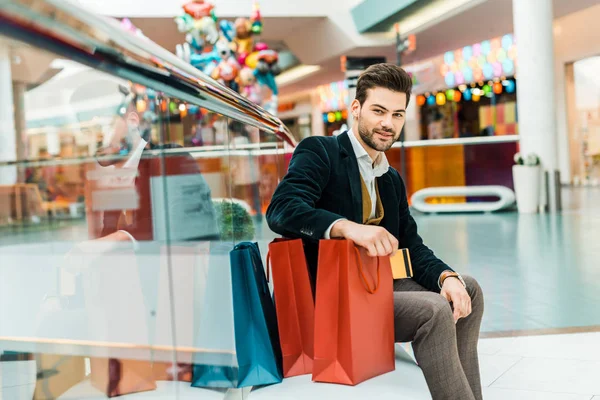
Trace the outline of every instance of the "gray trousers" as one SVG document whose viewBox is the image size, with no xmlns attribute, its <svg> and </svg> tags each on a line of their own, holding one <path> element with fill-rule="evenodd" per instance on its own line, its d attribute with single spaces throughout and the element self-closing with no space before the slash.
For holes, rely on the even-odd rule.
<svg viewBox="0 0 600 400">
<path fill-rule="evenodd" d="M 425 376 L 433 400 L 482 400 L 482 393 L 477 349 L 480 327 L 484 309 L 483 293 L 476 279 L 463 275 L 472 303 L 472 313 L 466 318 L 461 318 L 455 325 L 450 303 L 439 294 L 429 291 L 411 279 L 396 280 L 394 284 L 395 342 L 412 342 L 415 357 Z"/>
</svg>

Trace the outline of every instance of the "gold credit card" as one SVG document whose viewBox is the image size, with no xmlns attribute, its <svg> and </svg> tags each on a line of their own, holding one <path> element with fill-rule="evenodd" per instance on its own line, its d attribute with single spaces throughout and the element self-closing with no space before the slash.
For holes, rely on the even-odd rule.
<svg viewBox="0 0 600 400">
<path fill-rule="evenodd" d="M 394 280 L 395 279 L 412 278 L 413 274 L 409 251 L 408 249 L 404 248 L 397 251 L 395 255 L 390 257 L 390 261 Z"/>
</svg>

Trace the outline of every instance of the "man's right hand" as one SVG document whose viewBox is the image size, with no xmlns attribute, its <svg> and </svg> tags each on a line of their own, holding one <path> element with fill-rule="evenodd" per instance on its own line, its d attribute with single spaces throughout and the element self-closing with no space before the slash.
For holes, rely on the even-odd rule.
<svg viewBox="0 0 600 400">
<path fill-rule="evenodd" d="M 330 235 L 333 238 L 343 238 L 351 240 L 357 245 L 366 249 L 370 257 L 393 255 L 398 248 L 398 240 L 384 228 L 378 226 L 362 225 L 347 220 L 343 220 L 336 223 L 332 228 Z"/>
</svg>

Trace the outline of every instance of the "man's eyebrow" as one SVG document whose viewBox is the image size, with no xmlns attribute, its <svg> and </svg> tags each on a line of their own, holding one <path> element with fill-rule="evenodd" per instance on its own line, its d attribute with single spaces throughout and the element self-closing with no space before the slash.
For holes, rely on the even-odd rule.
<svg viewBox="0 0 600 400">
<path fill-rule="evenodd" d="M 381 105 L 377 104 L 373 104 L 372 107 L 377 107 L 382 109 L 386 111 L 387 111 L 389 110 L 385 107 Z"/>
<path fill-rule="evenodd" d="M 382 109 L 386 111 L 388 111 L 389 110 L 385 107 L 381 105 L 377 104 L 374 104 L 370 107 L 377 107 Z M 405 112 L 405 109 L 398 109 L 393 112 Z"/>
</svg>

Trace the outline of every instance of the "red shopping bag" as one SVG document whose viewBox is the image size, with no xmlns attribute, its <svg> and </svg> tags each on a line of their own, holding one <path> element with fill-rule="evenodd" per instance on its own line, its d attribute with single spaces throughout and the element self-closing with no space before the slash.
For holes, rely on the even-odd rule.
<svg viewBox="0 0 600 400">
<path fill-rule="evenodd" d="M 319 246 L 315 317 L 315 353 L 313 373 L 313 381 L 353 385 L 395 369 L 394 335 L 393 281 L 389 257 L 370 258 L 363 249 L 358 249 L 350 240 L 321 240 Z"/>
<path fill-rule="evenodd" d="M 269 244 L 269 253 L 267 257 L 267 274 L 269 274 L 269 264 L 273 275 L 274 293 L 279 332 L 283 358 L 283 369 L 284 377 L 288 377 L 312 373 L 314 350 L 314 302 L 302 241 L 299 239 L 293 240 L 277 239 Z"/>
</svg>

